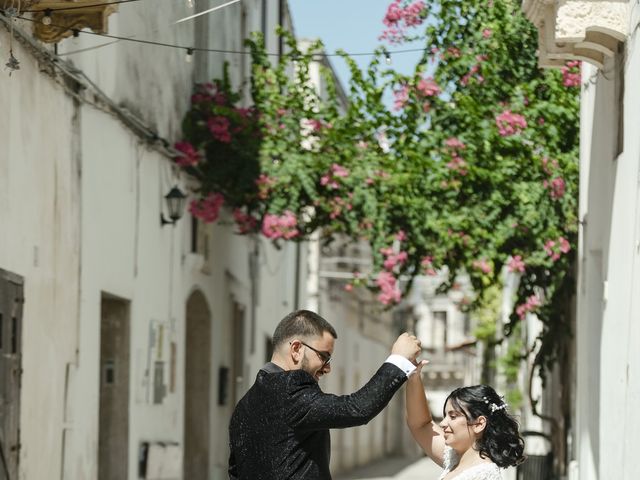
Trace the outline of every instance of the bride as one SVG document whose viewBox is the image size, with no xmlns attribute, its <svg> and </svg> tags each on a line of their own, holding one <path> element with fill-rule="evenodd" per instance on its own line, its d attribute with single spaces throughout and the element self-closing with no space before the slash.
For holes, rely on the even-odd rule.
<svg viewBox="0 0 640 480">
<path fill-rule="evenodd" d="M 438 480 L 501 480 L 500 469 L 516 465 L 524 461 L 524 441 L 519 434 L 517 421 L 506 411 L 507 405 L 491 386 L 481 385 L 459 388 L 450 393 L 443 409 L 443 419 L 438 425 L 433 421 L 428 405 L 420 372 L 426 361 L 419 364 L 416 372 L 408 378 L 406 396 L 407 423 L 414 438 L 428 456 L 444 469 Z"/>
</svg>

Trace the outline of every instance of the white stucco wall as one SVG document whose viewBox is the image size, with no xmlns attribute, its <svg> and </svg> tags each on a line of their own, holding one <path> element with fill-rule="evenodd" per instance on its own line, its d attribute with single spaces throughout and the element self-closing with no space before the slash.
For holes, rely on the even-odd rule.
<svg viewBox="0 0 640 480">
<path fill-rule="evenodd" d="M 23 277 L 25 302 L 23 311 L 21 425 L 21 478 L 47 478 L 49 472 L 60 469 L 66 366 L 74 361 L 77 336 L 78 306 L 79 232 L 78 178 L 79 168 L 76 147 L 75 110 L 71 101 L 49 77 L 39 74 L 39 66 L 26 49 L 14 41 L 13 51 L 21 63 L 21 70 L 9 76 L 5 70 L 0 76 L 0 222 L 0 267 Z M 0 48 L 4 56 L 10 41 L 7 33 L 3 27 L 0 31 Z"/>
<path fill-rule="evenodd" d="M 581 120 L 581 183 L 580 216 L 584 222 L 580 239 L 580 279 L 578 297 L 577 351 L 577 442 L 578 478 L 587 480 L 601 478 L 631 479 L 637 477 L 632 447 L 635 441 L 634 426 L 640 424 L 640 416 L 637 407 L 640 397 L 639 358 L 637 351 L 640 341 L 640 251 L 638 247 L 640 239 L 640 139 L 638 135 L 640 93 L 633 87 L 640 79 L 640 63 L 638 39 L 631 34 L 624 49 L 623 67 L 618 70 L 615 60 L 608 60 L 601 72 L 584 63 Z M 618 115 L 623 115 L 623 144 L 618 143 Z M 621 102 L 616 95 L 623 84 L 624 92 Z M 629 18 L 631 32 L 638 18 Z"/>
</svg>

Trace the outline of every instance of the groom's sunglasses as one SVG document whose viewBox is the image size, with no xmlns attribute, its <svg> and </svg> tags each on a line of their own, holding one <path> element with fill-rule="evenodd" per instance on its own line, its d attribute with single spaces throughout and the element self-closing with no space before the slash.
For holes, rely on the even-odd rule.
<svg viewBox="0 0 640 480">
<path fill-rule="evenodd" d="M 309 348 L 315 352 L 323 362 L 322 368 L 323 366 L 323 368 L 330 363 L 331 359 L 331 355 L 329 352 L 323 351 L 318 350 L 304 342 L 300 341 L 301 344 Z"/>
</svg>

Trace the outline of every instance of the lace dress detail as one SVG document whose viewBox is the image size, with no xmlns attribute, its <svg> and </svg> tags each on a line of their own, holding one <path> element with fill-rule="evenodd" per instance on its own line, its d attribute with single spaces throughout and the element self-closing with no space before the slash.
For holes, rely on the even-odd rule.
<svg viewBox="0 0 640 480">
<path fill-rule="evenodd" d="M 502 478 L 499 467 L 493 463 L 482 463 L 466 470 L 451 479 L 454 480 L 502 480 Z M 446 447 L 444 453 L 443 464 L 444 470 L 438 480 L 443 480 L 446 475 L 458 464 L 459 459 L 454 449 L 450 447 Z"/>
</svg>

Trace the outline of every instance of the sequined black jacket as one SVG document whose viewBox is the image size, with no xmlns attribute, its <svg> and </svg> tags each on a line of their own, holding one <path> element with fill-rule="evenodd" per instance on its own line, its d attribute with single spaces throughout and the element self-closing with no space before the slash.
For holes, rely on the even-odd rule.
<svg viewBox="0 0 640 480">
<path fill-rule="evenodd" d="M 366 424 L 384 408 L 406 379 L 406 375 L 401 369 L 390 363 L 384 363 L 367 384 L 353 394 L 340 396 L 323 393 L 314 378 L 303 370 L 285 371 L 273 364 L 269 363 L 259 371 L 254 384 L 239 402 L 232 416 L 229 428 L 230 440 L 229 478 L 235 480 L 331 480 L 329 467 L 330 453 L 330 442 L 329 429 L 352 427 Z"/>
</svg>

